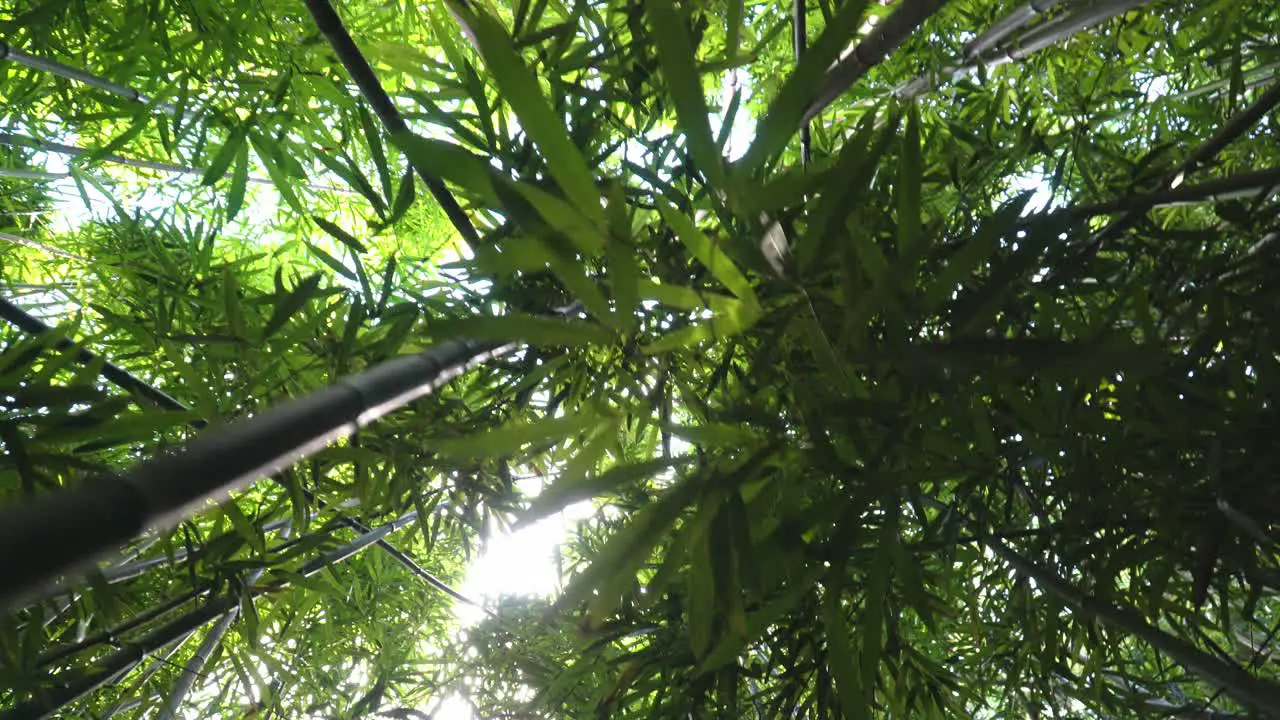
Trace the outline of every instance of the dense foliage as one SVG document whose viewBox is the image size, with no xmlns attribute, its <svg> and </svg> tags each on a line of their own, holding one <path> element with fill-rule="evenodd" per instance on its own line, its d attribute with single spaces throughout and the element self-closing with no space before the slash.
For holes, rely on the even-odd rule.
<svg viewBox="0 0 1280 720">
<path fill-rule="evenodd" d="M 199 432 L 452 337 L 520 340 L 523 347 L 186 523 L 140 538 L 85 579 L 72 578 L 0 618 L 0 717 L 425 717 L 458 695 L 477 717 L 1275 718 L 1279 706 L 1280 452 L 1278 448 L 1280 183 L 1280 6 L 1252 0 L 808 1 L 528 0 L 334 3 L 317 0 L 37 0 L 0 10 L 0 316 L 0 497 L 15 505 L 123 468 Z M 454 591 L 487 528 L 539 518 L 587 499 L 595 510 L 566 547 L 565 589 L 555 598 L 508 598 L 459 632 Z M 53 60 L 83 72 L 71 79 L 38 61 Z"/>
</svg>

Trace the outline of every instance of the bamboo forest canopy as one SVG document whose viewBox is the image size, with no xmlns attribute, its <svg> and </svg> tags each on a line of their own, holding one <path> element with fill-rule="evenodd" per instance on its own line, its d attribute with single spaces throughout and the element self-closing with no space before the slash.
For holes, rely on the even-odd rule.
<svg viewBox="0 0 1280 720">
<path fill-rule="evenodd" d="M 0 7 L 0 508 L 19 513 L 367 370 L 459 339 L 516 344 L 437 390 L 172 525 L 156 526 L 0 612 L 0 718 L 980 718 L 1280 718 L 1280 201 L 1280 3 L 1263 0 L 257 0 L 21 0 Z M 487 537 L 563 515 L 577 518 L 557 552 L 556 593 L 476 598 L 460 590 Z M 0 560 L 6 584 L 21 554 L 43 552 L 33 541 Z"/>
</svg>

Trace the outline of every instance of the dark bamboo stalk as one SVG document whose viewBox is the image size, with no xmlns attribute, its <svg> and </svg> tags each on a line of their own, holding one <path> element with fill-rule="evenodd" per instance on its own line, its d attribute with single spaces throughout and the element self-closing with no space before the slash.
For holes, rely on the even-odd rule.
<svg viewBox="0 0 1280 720">
<path fill-rule="evenodd" d="M 896 10 L 882 22 L 874 27 L 866 38 L 856 46 L 848 56 L 828 72 L 814 99 L 804 113 L 802 122 L 807 123 L 867 73 L 870 69 L 884 60 L 927 19 L 940 10 L 947 0 L 903 0 Z"/>
<path fill-rule="evenodd" d="M 306 5 L 318 28 L 327 38 L 333 50 L 345 67 L 362 95 L 372 108 L 387 131 L 393 135 L 409 130 L 402 115 L 378 80 L 372 69 L 328 0 L 306 0 Z M 410 163 L 463 238 L 472 245 L 478 243 L 479 236 L 467 215 L 441 180 L 426 168 L 410 159 Z"/>
<path fill-rule="evenodd" d="M 1203 651 L 1191 644 L 1146 622 L 1140 615 L 1130 609 L 1110 604 L 1088 595 L 1067 583 L 1051 571 L 1040 567 L 996 539 L 986 545 L 1017 571 L 1035 580 L 1038 586 L 1073 608 L 1144 641 L 1154 648 L 1203 678 L 1222 687 L 1229 696 L 1246 706 L 1265 712 L 1280 708 L 1280 684 L 1253 676 L 1241 668 Z"/>
<path fill-rule="evenodd" d="M 167 527 L 202 510 L 212 500 L 221 500 L 261 478 L 270 476 L 388 413 L 430 393 L 467 370 L 516 347 L 489 342 L 463 341 L 448 343 L 415 355 L 399 357 L 346 379 L 329 388 L 201 434 L 174 453 L 145 461 L 122 475 L 100 479 L 70 490 L 48 494 L 24 505 L 0 512 L 0 573 L 8 581 L 0 590 L 0 607 L 11 607 L 60 575 L 79 568 L 151 526 Z"/>
<path fill-rule="evenodd" d="M 1037 51 L 1066 40 L 1083 30 L 1149 3 L 1153 0 L 1105 0 L 1088 5 L 1077 12 L 1065 15 L 1053 21 L 1036 26 L 1017 39 L 1015 47 L 1001 53 L 1011 61 L 1020 60 Z M 996 65 L 1004 60 L 995 60 Z"/>
<path fill-rule="evenodd" d="M 179 401 L 108 362 L 103 362 L 103 376 L 121 388 L 151 400 L 159 407 L 173 411 L 191 412 L 189 408 Z M 478 604 L 465 597 L 422 568 L 407 555 L 384 538 L 377 542 L 380 548 L 389 554 L 422 580 L 455 598 L 474 605 Z M 0 297 L 0 316 L 27 332 L 38 335 L 52 330 L 49 326 L 4 299 Z M 340 521 L 359 532 L 368 532 L 369 528 L 353 518 L 339 514 Z M 77 358 L 81 363 L 89 363 L 97 358 L 92 352 L 82 349 Z M 195 429 L 202 429 L 208 425 L 203 419 L 193 418 L 187 422 Z M 325 504 L 304 488 L 304 493 L 309 501 L 323 508 Z M 57 346 L 61 348 L 72 345 L 70 340 L 64 339 Z"/>
<path fill-rule="evenodd" d="M 117 386 L 154 405 L 165 409 L 186 411 L 186 407 L 167 394 L 110 362 L 103 362 L 101 375 Z M 30 334 L 38 335 L 50 332 L 52 328 L 40 320 L 22 310 L 5 298 L 0 298 L 0 317 Z M 82 347 L 77 351 L 76 360 L 84 365 L 97 361 L 97 355 Z M 56 343 L 55 347 L 60 350 L 77 347 L 76 343 L 64 337 Z"/>
<path fill-rule="evenodd" d="M 89 635 L 79 641 L 53 648 L 39 657 L 35 666 L 44 668 L 103 643 L 117 639 L 197 598 L 204 590 L 188 591 L 165 602 L 142 611 L 112 628 Z"/>
<path fill-rule="evenodd" d="M 793 0 L 793 36 L 794 58 L 798 64 L 806 49 L 807 41 L 807 15 L 806 0 Z M 811 159 L 811 149 L 810 120 L 804 120 L 800 129 L 801 157 L 803 165 L 807 166 Z"/>
<path fill-rule="evenodd" d="M 31 55 L 0 41 L 0 60 L 10 60 L 34 70 L 46 72 L 77 82 L 84 84 L 140 104 L 148 104 L 170 115 L 177 115 L 178 111 L 175 106 L 165 103 L 158 103 L 135 89 L 104 79 L 87 71 L 44 58 Z"/>
<path fill-rule="evenodd" d="M 1185 177 L 1213 159 L 1233 141 L 1251 129 L 1271 112 L 1280 102 L 1280 82 L 1276 82 L 1242 111 L 1233 117 L 1212 137 L 1193 151 L 1175 170 L 1164 177 L 1157 188 L 1157 192 L 1166 191 L 1174 187 Z M 1083 252 L 1085 257 L 1090 257 L 1098 251 L 1102 245 L 1135 225 L 1145 214 L 1145 209 L 1129 212 L 1106 226 L 1091 238 Z"/>
<path fill-rule="evenodd" d="M 1119 213 L 1141 213 L 1154 208 L 1168 207 L 1206 202 L 1217 202 L 1255 197 L 1280 187 L 1280 167 L 1231 175 L 1226 178 L 1149 193 L 1136 194 L 1101 203 L 1063 208 L 1050 214 L 1062 214 L 1077 218 L 1084 218 Z"/>
<path fill-rule="evenodd" d="M 1035 52 L 1073 37 L 1081 31 L 1145 4 L 1152 0 L 1114 0 L 1095 4 L 1077 13 L 1062 16 L 1052 21 L 1033 27 L 1024 34 L 1001 44 L 985 43 L 981 53 L 971 53 L 971 49 L 989 33 L 999 30 L 1004 38 L 1023 28 L 1036 14 L 1026 14 L 1031 3 L 1016 10 L 966 47 L 962 62 L 933 75 L 922 75 L 898 88 L 895 94 L 905 98 L 916 97 L 935 88 L 943 83 L 981 68 L 988 70 L 1012 62 L 1020 61 Z M 1045 1 L 1040 7 L 1058 5 L 1062 0 Z"/>
</svg>

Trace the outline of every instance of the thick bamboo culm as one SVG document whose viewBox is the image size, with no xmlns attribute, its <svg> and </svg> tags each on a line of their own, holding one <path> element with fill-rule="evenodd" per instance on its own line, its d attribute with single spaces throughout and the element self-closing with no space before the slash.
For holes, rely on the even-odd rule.
<svg viewBox="0 0 1280 720">
<path fill-rule="evenodd" d="M 942 83 L 980 69 L 990 69 L 1023 59 L 1035 52 L 1065 41 L 1088 28 L 1149 3 L 1152 0 L 1109 0 L 1093 4 L 1073 13 L 1066 13 L 1050 21 L 1032 25 L 1034 21 L 1064 0 L 1042 0 L 1021 6 L 1003 18 L 965 47 L 962 62 L 939 72 L 922 75 L 898 88 L 894 93 L 900 97 L 912 98 L 933 90 Z"/>
<path fill-rule="evenodd" d="M 28 54 L 0 40 L 0 60 L 8 60 L 38 71 L 47 72 L 63 78 L 84 84 L 133 102 L 150 105 L 167 114 L 176 116 L 178 112 L 176 107 L 167 103 L 156 102 L 136 89 L 107 80 L 82 69 L 73 67 L 56 61 Z"/>
<path fill-rule="evenodd" d="M 387 362 L 316 393 L 281 405 L 256 415 L 198 435 L 177 452 L 143 462 L 122 475 L 104 478 L 0 511 L 0 571 L 8 580 L 0 590 L 0 607 L 12 607 L 60 576 L 77 570 L 150 527 L 168 527 L 258 480 L 276 473 L 388 413 L 430 393 L 475 366 L 510 351 L 515 345 L 461 340 Z"/>
<path fill-rule="evenodd" d="M 113 364 L 104 360 L 102 376 L 114 384 L 162 409 L 180 412 L 190 412 L 190 408 L 169 395 Z M 377 541 L 378 546 L 422 581 L 459 601 L 482 608 L 479 603 L 461 594 L 422 567 L 405 553 L 384 538 Z M 48 333 L 52 328 L 4 298 L 0 298 L 0 317 L 31 334 Z M 360 533 L 369 533 L 369 527 L 355 518 L 339 514 L 339 522 Z M 77 361 L 83 364 L 93 362 L 97 357 L 90 351 L 81 347 L 77 355 Z M 305 488 L 302 493 L 307 501 L 323 508 L 324 504 Z M 194 418 L 187 423 L 195 429 L 201 429 L 207 426 L 206 420 Z M 63 337 L 55 346 L 59 349 L 65 349 L 75 344 Z M 346 507 L 349 501 L 339 504 L 338 508 Z"/>
</svg>

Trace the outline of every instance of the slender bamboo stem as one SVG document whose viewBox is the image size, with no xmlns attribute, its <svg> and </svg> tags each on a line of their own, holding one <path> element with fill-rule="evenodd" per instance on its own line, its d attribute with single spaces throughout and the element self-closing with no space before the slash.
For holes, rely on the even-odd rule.
<svg viewBox="0 0 1280 720">
<path fill-rule="evenodd" d="M 1037 51 L 1067 40 L 1085 29 L 1146 4 L 1152 0 L 1114 0 L 1110 2 L 1096 3 L 1077 13 L 1065 15 L 1027 30 L 1025 34 L 1003 43 L 986 42 L 987 34 L 999 31 L 1002 39 L 1024 28 L 1028 22 L 1039 15 L 1028 9 L 1037 2 L 1020 7 L 966 47 L 962 62 L 936 73 L 922 75 L 898 88 L 895 92 L 899 97 L 908 98 L 916 97 L 958 77 L 981 68 L 987 70 L 1009 63 L 1019 61 Z M 1063 0 L 1047 0 L 1038 4 L 1046 10 Z M 984 40 L 981 52 L 971 52 L 978 40 Z"/>
<path fill-rule="evenodd" d="M 189 591 L 136 614 L 127 620 L 109 629 L 87 636 L 79 641 L 53 648 L 39 657 L 36 662 L 37 667 L 47 667 L 100 644 L 117 639 L 199 597 L 205 590 L 201 589 Z"/>
<path fill-rule="evenodd" d="M 1277 82 L 1259 96 L 1255 101 L 1228 121 L 1219 131 L 1189 154 L 1179 166 L 1163 178 L 1157 188 L 1157 192 L 1166 191 L 1175 187 L 1186 176 L 1212 160 L 1233 141 L 1251 129 L 1280 104 L 1280 82 Z M 1090 257 L 1098 251 L 1104 243 L 1115 238 L 1136 224 L 1144 216 L 1145 208 L 1128 212 L 1103 228 L 1091 238 L 1082 253 L 1086 257 Z"/>
<path fill-rule="evenodd" d="M 45 72 L 90 86 L 133 102 L 150 105 L 167 114 L 176 116 L 179 112 L 175 106 L 165 103 L 154 102 L 151 98 L 132 88 L 102 78 L 87 71 L 44 58 L 31 55 L 0 41 L 0 60 L 10 60 L 34 70 Z"/>
<path fill-rule="evenodd" d="M 793 0 L 793 35 L 794 57 L 798 64 L 806 49 L 807 39 L 807 13 L 806 0 Z M 811 150 L 810 121 L 806 120 L 802 122 L 800 130 L 801 154 L 802 164 L 807 166 L 811 159 Z"/>
<path fill-rule="evenodd" d="M 0 715 L 0 720 L 41 720 L 54 716 L 69 704 L 124 676 L 134 669 L 148 656 L 184 638 L 237 605 L 237 599 L 232 596 L 220 596 L 212 599 L 157 629 L 135 642 L 126 644 L 117 652 L 97 663 L 97 671 L 58 686 L 44 694 L 39 699 L 18 705 Z"/>
<path fill-rule="evenodd" d="M 0 168 L 0 177 L 44 181 L 51 181 L 65 178 L 71 175 L 67 172 L 54 172 L 30 169 L 10 168 Z"/>
<path fill-rule="evenodd" d="M 1078 590 L 1050 571 L 1040 567 L 997 540 L 991 540 L 986 545 L 1017 571 L 1035 580 L 1039 586 L 1066 604 L 1104 623 L 1120 629 L 1141 640 L 1203 678 L 1221 686 L 1227 694 L 1240 703 L 1261 711 L 1270 711 L 1280 707 L 1280 684 L 1253 676 L 1241 668 L 1203 651 L 1186 641 L 1149 624 L 1135 611 L 1099 600 Z"/>
<path fill-rule="evenodd" d="M 388 132 L 394 134 L 409 130 L 402 115 L 378 80 L 372 69 L 328 0 L 306 0 L 307 7 L 317 26 L 324 35 L 352 78 L 361 94 L 370 105 Z M 410 163 L 463 238 L 472 245 L 478 243 L 480 237 L 467 215 L 441 180 L 426 168 L 410 159 Z"/>
<path fill-rule="evenodd" d="M 43 152 L 78 157 L 94 152 L 88 148 L 51 141 L 43 140 L 10 133 L 0 132 L 0 145 L 31 148 Z M 171 163 L 131 158 L 112 153 L 100 155 L 100 159 L 114 164 L 143 169 L 147 169 L 176 174 L 195 175 L 203 175 L 203 170 Z M 249 177 L 248 182 L 259 184 L 271 184 L 272 180 L 256 177 Z M 45 173 L 58 177 L 67 177 L 70 173 Z"/>
<path fill-rule="evenodd" d="M 167 394 L 112 363 L 103 361 L 101 375 L 112 383 L 138 397 L 156 406 L 171 410 L 186 410 L 186 407 Z M 30 334 L 38 335 L 50 332 L 52 328 L 40 320 L 22 310 L 5 298 L 0 298 L 0 317 Z M 96 354 L 82 347 L 77 351 L 76 360 L 82 364 L 91 364 L 98 359 Z M 60 350 L 76 347 L 76 343 L 64 337 L 57 342 L 55 347 Z"/>
<path fill-rule="evenodd" d="M 0 241 L 8 242 L 13 244 L 20 245 L 42 251 L 50 254 L 59 257 L 80 262 L 89 262 L 89 260 L 80 256 L 19 236 L 6 233 L 0 231 Z"/>
<path fill-rule="evenodd" d="M 1031 0 L 1001 19 L 964 47 L 963 56 L 967 59 L 975 59 L 999 44 L 1012 34 L 1021 30 L 1033 21 L 1066 0 Z"/>
<path fill-rule="evenodd" d="M 237 605 L 222 615 L 208 632 L 197 650 L 185 665 L 182 672 L 170 692 L 158 716 L 158 720 L 174 720 L 178 711 L 215 650 L 220 646 L 227 631 L 238 617 L 241 605 Z M 245 583 L 246 590 L 251 590 L 264 573 L 264 569 L 257 569 L 252 572 Z M 291 529 L 291 520 L 285 520 L 280 535 L 281 539 L 287 539 Z"/>
<path fill-rule="evenodd" d="M 884 60 L 927 19 L 940 10 L 947 0 L 903 0 L 896 10 L 884 21 L 873 28 L 869 35 L 853 49 L 849 56 L 840 62 L 827 74 L 816 96 L 802 117 L 802 122 L 808 122 L 865 75 L 870 69 Z"/>
</svg>

